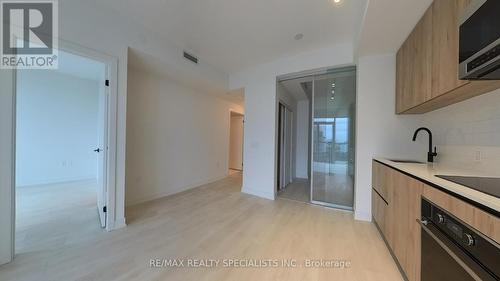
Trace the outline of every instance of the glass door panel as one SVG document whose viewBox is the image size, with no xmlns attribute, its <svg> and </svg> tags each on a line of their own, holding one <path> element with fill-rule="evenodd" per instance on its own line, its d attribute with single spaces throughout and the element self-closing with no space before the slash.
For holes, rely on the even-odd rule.
<svg viewBox="0 0 500 281">
<path fill-rule="evenodd" d="M 313 83 L 312 134 L 312 161 L 311 202 L 346 209 L 352 209 L 353 205 L 354 183 L 354 158 L 356 91 L 356 76 L 354 67 L 348 67 L 329 74 L 315 77 Z"/>
</svg>

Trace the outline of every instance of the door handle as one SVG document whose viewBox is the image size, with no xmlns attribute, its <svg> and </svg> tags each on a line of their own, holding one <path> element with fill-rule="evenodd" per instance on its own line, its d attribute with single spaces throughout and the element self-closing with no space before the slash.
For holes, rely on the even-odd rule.
<svg viewBox="0 0 500 281">
<path fill-rule="evenodd" d="M 96 148 L 98 149 L 94 149 L 93 151 L 99 153 L 101 151 L 100 148 Z"/>
</svg>

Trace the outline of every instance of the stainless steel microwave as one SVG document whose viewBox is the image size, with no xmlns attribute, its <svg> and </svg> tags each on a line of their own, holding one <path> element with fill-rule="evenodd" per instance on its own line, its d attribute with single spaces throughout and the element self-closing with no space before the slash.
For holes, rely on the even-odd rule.
<svg viewBox="0 0 500 281">
<path fill-rule="evenodd" d="M 474 0 L 464 12 L 460 20 L 459 35 L 459 78 L 463 80 L 500 80 L 500 0 Z"/>
</svg>

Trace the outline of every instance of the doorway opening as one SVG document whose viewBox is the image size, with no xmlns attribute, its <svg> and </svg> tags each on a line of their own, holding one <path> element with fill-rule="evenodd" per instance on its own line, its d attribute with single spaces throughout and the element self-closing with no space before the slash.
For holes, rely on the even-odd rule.
<svg viewBox="0 0 500 281">
<path fill-rule="evenodd" d="M 106 62 L 84 55 L 79 51 L 59 50 L 59 66 L 57 70 L 16 70 L 16 105 L 15 194 L 16 199 L 15 218 L 15 254 L 45 250 L 52 250 L 79 241 L 94 232 L 102 232 L 102 228 L 106 228 L 108 215 L 107 204 L 109 200 L 107 189 L 113 179 L 109 177 L 109 137 L 110 123 L 109 78 L 112 67 Z"/>
<path fill-rule="evenodd" d="M 280 191 L 284 190 L 287 186 L 293 182 L 293 162 L 292 158 L 293 154 L 292 147 L 293 149 L 293 136 L 294 132 L 293 127 L 293 110 L 282 102 L 280 101 L 278 105 L 278 136 L 277 163 L 278 175 L 276 184 L 279 192 Z"/>
<path fill-rule="evenodd" d="M 230 111 L 230 126 L 229 153 L 229 157 L 228 166 L 230 175 L 238 173 L 242 173 L 243 169 L 243 155 L 244 133 L 244 115 L 240 113 L 234 111 Z"/>
<path fill-rule="evenodd" d="M 356 92 L 356 67 L 344 67 L 330 70 L 319 73 L 283 77 L 277 81 L 277 94 L 279 101 L 278 107 L 277 144 L 277 181 L 278 197 L 343 209 L 352 210 L 354 202 L 355 140 Z M 287 118 L 287 108 L 291 108 L 292 112 L 296 112 L 294 120 L 290 122 Z M 286 101 L 287 105 L 284 110 L 280 101 Z M 286 130 L 289 126 L 291 133 Z"/>
</svg>

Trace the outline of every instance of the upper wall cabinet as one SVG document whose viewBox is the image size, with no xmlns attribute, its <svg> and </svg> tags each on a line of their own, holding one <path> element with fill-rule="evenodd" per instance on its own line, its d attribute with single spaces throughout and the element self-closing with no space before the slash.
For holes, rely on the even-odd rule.
<svg viewBox="0 0 500 281">
<path fill-rule="evenodd" d="M 396 59 L 396 113 L 401 114 L 415 114 L 427 112 L 500 88 L 500 81 L 464 81 L 458 79 L 459 17 L 472 0 L 435 0 L 398 51 Z"/>
<path fill-rule="evenodd" d="M 397 78 L 396 82 L 397 92 L 396 100 L 398 112 L 402 112 L 414 107 L 415 105 L 424 103 L 432 98 L 432 66 L 431 62 L 432 58 L 432 37 L 428 35 L 432 34 L 432 9 L 429 9 L 424 15 L 397 53 Z"/>
</svg>

